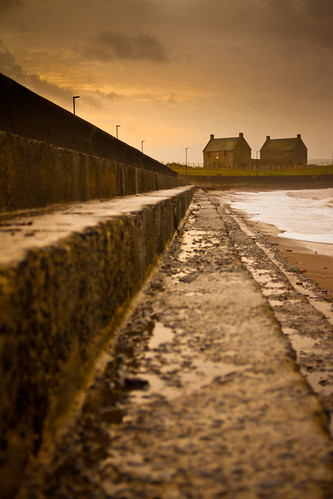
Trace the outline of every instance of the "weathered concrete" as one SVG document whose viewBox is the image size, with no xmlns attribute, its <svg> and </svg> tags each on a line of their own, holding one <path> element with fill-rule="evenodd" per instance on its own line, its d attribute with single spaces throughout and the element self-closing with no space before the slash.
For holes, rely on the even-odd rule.
<svg viewBox="0 0 333 499">
<path fill-rule="evenodd" d="M 0 227 L 1 246 L 0 251 L 0 359 L 0 401 L 1 415 L 0 422 L 1 465 L 0 480 L 3 497 L 10 497 L 29 456 L 38 452 L 42 439 L 50 435 L 70 405 L 106 341 L 114 332 L 134 296 L 139 290 L 174 234 L 192 199 L 193 188 L 185 187 L 153 193 L 110 200 L 66 205 L 62 208 L 16 216 L 15 218 L 2 217 Z"/>
<path fill-rule="evenodd" d="M 329 437 L 327 414 L 301 375 L 289 340 L 283 333 L 258 283 L 253 280 L 241 261 L 239 249 L 261 262 L 262 257 L 252 235 L 247 235 L 227 212 L 201 192 L 197 192 L 183 228 L 162 261 L 160 267 L 143 291 L 135 309 L 121 329 L 98 366 L 94 382 L 86 393 L 83 405 L 66 424 L 54 444 L 54 448 L 29 476 L 21 497 L 166 498 L 309 498 L 332 497 L 332 443 Z M 294 322 L 306 309 L 306 297 L 302 297 L 295 308 Z M 291 309 L 293 296 L 290 289 L 286 299 Z M 316 327 L 322 327 L 324 319 L 321 315 Z"/>
<path fill-rule="evenodd" d="M 202 175 L 198 176 L 194 175 L 180 176 L 186 178 L 188 183 L 204 189 L 213 190 L 238 190 L 247 189 L 266 190 L 289 189 L 303 189 L 326 188 L 333 186 L 333 175 L 329 174 L 313 176 L 307 175 L 263 176 L 224 176 L 222 172 L 220 176 L 206 176 Z"/>
<path fill-rule="evenodd" d="M 176 176 L 171 176 L 164 173 L 136 168 L 94 156 L 52 146 L 43 142 L 25 138 L 5 132 L 0 132 L 0 212 L 43 207 L 53 204 L 115 197 L 171 188 L 187 184 L 187 181 Z"/>
<path fill-rule="evenodd" d="M 158 161 L 148 156 L 137 149 L 121 141 L 90 123 L 33 92 L 11 79 L 0 73 L 0 129 L 20 136 L 37 140 L 59 147 L 73 150 L 107 159 L 114 162 L 160 173 L 164 175 L 177 176 L 174 172 Z"/>
</svg>

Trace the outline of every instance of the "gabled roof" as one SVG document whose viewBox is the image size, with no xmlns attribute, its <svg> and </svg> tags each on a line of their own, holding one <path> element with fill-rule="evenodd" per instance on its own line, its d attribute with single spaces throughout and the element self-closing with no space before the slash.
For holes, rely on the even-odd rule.
<svg viewBox="0 0 333 499">
<path fill-rule="evenodd" d="M 300 136 L 295 137 L 297 138 L 288 138 L 274 139 L 270 139 L 270 137 L 267 137 L 266 141 L 263 146 L 262 145 L 261 151 L 289 151 L 293 150 L 298 142 L 300 141 L 303 143 Z"/>
<path fill-rule="evenodd" d="M 232 151 L 235 147 L 239 139 L 239 137 L 235 137 L 233 138 L 221 138 L 211 139 L 205 148 L 204 151 L 208 152 L 227 151 Z"/>
</svg>

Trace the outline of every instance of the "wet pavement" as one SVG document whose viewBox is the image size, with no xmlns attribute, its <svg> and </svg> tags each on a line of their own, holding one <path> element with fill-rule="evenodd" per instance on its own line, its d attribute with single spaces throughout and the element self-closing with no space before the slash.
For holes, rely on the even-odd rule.
<svg viewBox="0 0 333 499">
<path fill-rule="evenodd" d="M 217 206 L 228 226 L 230 235 L 241 259 L 252 276 L 260 286 L 263 294 L 267 299 L 284 333 L 288 338 L 297 357 L 297 363 L 303 375 L 311 387 L 330 414 L 330 432 L 333 437 L 333 302 L 327 298 L 327 294 L 323 291 L 310 279 L 295 267 L 282 258 L 279 252 L 274 249 L 256 229 L 256 224 L 248 221 L 238 212 L 230 209 L 228 196 L 222 193 L 216 194 L 212 193 L 210 197 Z"/>
<path fill-rule="evenodd" d="M 309 297 L 299 293 L 290 281 L 287 271 L 298 281 L 303 278 L 275 258 L 262 238 L 226 207 L 221 204 L 221 196 L 198 191 L 184 223 L 153 276 L 137 298 L 129 315 L 97 366 L 94 380 L 78 401 L 77 410 L 62 426 L 53 443 L 30 470 L 21 497 L 139 498 L 301 498 L 332 497 L 332 441 L 329 435 L 328 409 L 332 407 L 331 381 L 332 369 L 332 325 L 324 315 L 310 304 Z M 308 288 L 316 295 L 310 299 L 325 302 L 325 297 L 310 283 L 303 281 L 302 289 Z M 326 393 L 314 392 L 309 383 L 309 376 L 316 373 L 317 381 L 312 387 L 325 387 Z M 325 353 L 324 342 L 331 350 Z"/>
</svg>

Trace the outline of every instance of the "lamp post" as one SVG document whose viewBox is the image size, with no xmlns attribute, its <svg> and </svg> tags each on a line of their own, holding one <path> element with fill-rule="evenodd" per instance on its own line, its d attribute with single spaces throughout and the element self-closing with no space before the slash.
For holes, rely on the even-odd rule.
<svg viewBox="0 0 333 499">
<path fill-rule="evenodd" d="M 118 128 L 122 125 L 117 124 L 119 125 L 116 125 L 116 137 L 118 140 Z"/>
<path fill-rule="evenodd" d="M 74 116 L 76 114 L 75 109 L 75 100 L 81 97 L 79 96 L 73 96 L 73 112 Z"/>
<path fill-rule="evenodd" d="M 141 143 L 141 148 L 143 154 L 143 145 L 145 141 L 146 140 L 142 140 Z"/>
<path fill-rule="evenodd" d="M 185 162 L 186 166 L 186 177 L 187 175 L 187 162 L 188 148 L 185 148 L 185 156 L 186 164 Z"/>
</svg>

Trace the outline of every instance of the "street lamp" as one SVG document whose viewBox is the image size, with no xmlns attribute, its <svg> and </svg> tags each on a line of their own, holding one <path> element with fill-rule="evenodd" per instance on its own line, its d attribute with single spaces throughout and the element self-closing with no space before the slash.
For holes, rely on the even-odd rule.
<svg viewBox="0 0 333 499">
<path fill-rule="evenodd" d="M 142 140 L 141 143 L 141 148 L 143 154 L 143 145 L 145 141 L 146 140 Z"/>
<path fill-rule="evenodd" d="M 118 140 L 118 128 L 122 125 L 117 124 L 119 125 L 116 125 L 116 137 Z"/>
<path fill-rule="evenodd" d="M 73 96 L 73 112 L 74 116 L 76 114 L 75 111 L 75 100 L 81 97 L 79 96 Z"/>
<path fill-rule="evenodd" d="M 186 177 L 187 175 L 187 156 L 188 152 L 187 154 L 189 148 L 185 148 L 185 154 L 186 164 L 185 162 L 186 166 Z"/>
</svg>

